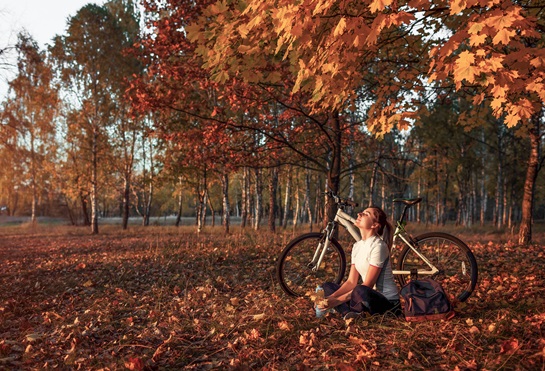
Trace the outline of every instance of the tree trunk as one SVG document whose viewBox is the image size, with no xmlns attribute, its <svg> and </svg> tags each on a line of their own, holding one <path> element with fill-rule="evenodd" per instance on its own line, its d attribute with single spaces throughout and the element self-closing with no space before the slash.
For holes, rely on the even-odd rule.
<svg viewBox="0 0 545 371">
<path fill-rule="evenodd" d="M 310 200 L 311 194 L 311 177 L 310 170 L 307 169 L 305 179 L 305 197 L 303 205 L 303 207 L 308 216 L 308 221 L 310 225 L 310 229 L 312 232 L 313 220 L 313 216 L 311 208 Z M 297 196 L 299 193 L 299 191 L 297 191 Z"/>
<path fill-rule="evenodd" d="M 498 159 L 498 171 L 496 181 L 496 200 L 494 214 L 494 223 L 497 228 L 502 228 L 503 213 L 502 208 L 503 202 L 503 164 L 502 141 L 501 134 L 502 133 L 498 132 L 498 151 L 497 155 Z M 502 128 L 498 129 L 502 131 Z"/>
<path fill-rule="evenodd" d="M 292 181 L 292 169 L 291 164 L 288 168 L 286 183 L 286 187 L 284 205 L 283 209 L 282 226 L 283 229 L 286 229 L 288 221 L 290 206 Z"/>
<path fill-rule="evenodd" d="M 532 238 L 532 218 L 535 184 L 538 172 L 539 162 L 539 156 L 540 134 L 539 126 L 541 117 L 538 113 L 532 117 L 531 122 L 532 126 L 529 131 L 530 145 L 530 154 L 528 162 L 522 203 L 522 218 L 519 231 L 519 244 L 526 245 L 530 243 Z"/>
<path fill-rule="evenodd" d="M 37 191 L 36 176 L 37 178 L 36 170 L 36 166 L 35 143 L 34 134 L 31 129 L 30 136 L 30 140 L 31 152 L 30 156 L 31 162 L 31 182 L 32 194 L 31 217 L 31 224 L 35 224 L 37 220 L 36 210 L 37 208 Z"/>
<path fill-rule="evenodd" d="M 92 159 L 91 190 L 90 194 L 91 202 L 91 234 L 99 234 L 98 221 L 98 183 L 98 130 L 93 124 L 92 145 Z"/>
<path fill-rule="evenodd" d="M 248 168 L 244 166 L 243 172 L 242 183 L 241 187 L 242 191 L 241 200 L 241 228 L 245 228 L 247 223 L 249 207 L 249 179 Z"/>
<path fill-rule="evenodd" d="M 269 219 L 268 223 L 270 232 L 276 232 L 276 214 L 277 209 L 276 202 L 277 195 L 278 173 L 278 168 L 274 167 L 270 169 L 269 186 Z"/>
<path fill-rule="evenodd" d="M 182 194 L 182 179 L 180 176 L 179 181 L 180 190 L 179 188 L 178 206 L 177 215 L 175 225 L 177 227 L 180 225 L 182 216 L 183 199 Z"/>
<path fill-rule="evenodd" d="M 378 164 L 378 159 L 377 161 L 373 163 L 373 167 L 369 186 L 369 198 L 368 207 L 375 205 L 374 202 L 374 197 L 376 181 L 377 176 Z"/>
<path fill-rule="evenodd" d="M 297 183 L 295 194 L 295 204 L 294 208 L 292 224 L 293 230 L 296 228 L 300 218 L 300 195 L 299 184 Z M 310 216 L 311 221 L 312 220 L 312 216 Z"/>
<path fill-rule="evenodd" d="M 125 177 L 124 181 L 123 196 L 122 222 L 122 229 L 125 230 L 128 228 L 129 215 L 130 207 L 130 181 Z"/>
<path fill-rule="evenodd" d="M 256 184 L 255 188 L 256 196 L 255 205 L 255 209 L 254 230 L 258 230 L 261 220 L 263 212 L 263 199 L 262 188 L 263 188 L 261 176 L 261 172 L 259 168 L 255 168 L 255 175 L 256 179 L 255 184 Z"/>
<path fill-rule="evenodd" d="M 485 151 L 483 150 L 481 154 L 481 168 L 480 191 L 481 200 L 480 209 L 480 225 L 484 227 L 486 215 L 487 202 L 486 183 L 486 178 L 487 172 Z M 482 129 L 481 134 L 481 140 L 484 144 L 486 138 L 484 129 Z"/>
<path fill-rule="evenodd" d="M 154 187 L 153 186 L 153 180 L 151 175 L 149 184 L 148 195 L 146 205 L 145 203 L 144 214 L 143 225 L 145 226 L 149 226 L 151 214 L 151 209 L 153 198 Z M 152 173 L 151 170 L 150 173 Z"/>
<path fill-rule="evenodd" d="M 206 212 L 207 192 L 206 193 L 207 187 L 207 177 L 206 170 L 203 170 L 203 176 L 197 189 L 197 231 L 200 233 L 203 229 L 205 225 Z"/>
<path fill-rule="evenodd" d="M 222 176 L 222 187 L 223 199 L 223 203 L 222 226 L 223 224 L 225 234 L 229 234 L 230 230 L 230 214 L 229 191 L 229 177 L 226 171 Z"/>
<path fill-rule="evenodd" d="M 331 162 L 329 168 L 327 182 L 328 186 L 334 194 L 338 194 L 340 185 L 341 162 L 342 158 L 341 148 L 342 144 L 342 135 L 340 119 L 338 112 L 335 112 L 332 122 L 332 143 Z M 337 205 L 330 198 L 326 198 L 326 210 L 323 221 L 323 226 L 325 227 L 329 221 L 334 219 L 337 209 Z"/>
</svg>

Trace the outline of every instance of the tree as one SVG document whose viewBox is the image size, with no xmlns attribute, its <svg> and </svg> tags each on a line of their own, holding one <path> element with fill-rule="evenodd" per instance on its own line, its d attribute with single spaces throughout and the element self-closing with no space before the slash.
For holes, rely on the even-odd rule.
<svg viewBox="0 0 545 371">
<path fill-rule="evenodd" d="M 291 74 L 296 77 L 291 89 L 293 94 L 303 91 L 312 95 L 309 104 L 312 112 L 338 112 L 358 101 L 358 91 L 368 92 L 362 101 L 369 107 L 367 125 L 375 133 L 383 134 L 395 127 L 404 128 L 414 116 L 416 107 L 403 92 L 421 93 L 424 79 L 472 96 L 474 109 L 482 103 L 490 104 L 495 116 L 503 119 L 507 126 L 527 126 L 542 109 L 545 96 L 543 81 L 545 76 L 540 19 L 536 18 L 544 7 L 539 3 L 520 4 L 509 0 L 497 0 L 485 4 L 476 0 L 443 2 L 373 0 L 356 3 L 331 0 L 317 2 L 308 0 L 295 3 L 285 0 L 253 0 L 248 2 L 218 1 L 205 9 L 202 18 L 188 27 L 189 37 L 199 45 L 197 49 L 215 80 L 224 82 L 239 76 L 246 81 L 279 81 L 275 67 L 289 61 Z M 364 80 L 373 69 L 377 71 L 395 71 L 395 75 L 379 73 L 375 81 L 385 82 L 379 86 Z M 531 183 L 535 178 L 530 170 L 526 181 Z M 527 165 L 536 167 L 531 159 Z M 428 71 L 418 67 L 428 66 Z M 384 74 L 389 80 L 380 79 Z M 444 41 L 436 35 L 444 35 Z"/>
<path fill-rule="evenodd" d="M 68 134 L 82 137 L 78 147 L 86 151 L 86 160 L 90 169 L 89 190 L 91 209 L 91 233 L 98 233 L 98 199 L 101 182 L 99 169 L 105 156 L 111 152 L 108 129 L 116 119 L 123 121 L 126 119 L 126 107 L 122 104 L 118 105 L 117 101 L 122 102 L 123 86 L 123 79 L 134 71 L 134 60 L 124 54 L 124 50 L 134 42 L 135 28 L 129 29 L 124 27 L 120 20 L 128 21 L 118 12 L 112 13 L 108 8 L 119 11 L 119 2 L 113 2 L 107 6 L 87 5 L 82 8 L 70 19 L 66 36 L 57 36 L 52 51 L 61 69 L 61 75 L 68 103 L 73 105 L 72 110 L 78 111 L 82 121 L 80 127 L 68 126 L 75 130 L 81 129 L 81 133 L 73 132 Z M 128 167 L 125 168 L 125 176 L 130 173 L 132 155 L 127 154 Z"/>
<path fill-rule="evenodd" d="M 20 32 L 16 47 L 18 54 L 17 65 L 18 69 L 17 76 L 9 83 L 10 93 L 4 107 L 4 119 L 6 123 L 3 129 L 13 131 L 13 139 L 10 146 L 14 153 L 16 161 L 23 164 L 23 172 L 29 181 L 31 196 L 31 222 L 36 223 L 38 202 L 40 193 L 47 190 L 48 184 L 51 180 L 52 168 L 55 161 L 56 146 L 55 133 L 55 117 L 58 111 L 58 97 L 57 90 L 53 83 L 53 73 L 50 65 L 47 61 L 44 52 L 40 51 L 36 42 L 28 35 Z"/>
</svg>

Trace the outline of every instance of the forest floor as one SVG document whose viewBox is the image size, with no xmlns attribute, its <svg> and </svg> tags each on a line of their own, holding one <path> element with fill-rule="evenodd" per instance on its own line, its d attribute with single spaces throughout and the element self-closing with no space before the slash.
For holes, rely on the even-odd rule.
<svg viewBox="0 0 545 371">
<path fill-rule="evenodd" d="M 377 370 L 545 370 L 545 251 L 542 235 L 536 236 L 537 243 L 526 247 L 516 246 L 509 234 L 455 231 L 472 247 L 479 264 L 479 283 L 472 297 L 457 308 L 457 314 L 451 321 L 414 323 L 389 315 L 346 321 L 333 314 L 317 320 L 310 298 L 294 299 L 283 294 L 275 282 L 274 273 L 276 257 L 293 234 L 281 232 L 274 234 L 236 229 L 225 237 L 219 227 L 197 235 L 191 227 L 134 227 L 122 232 L 118 226 L 104 226 L 99 235 L 90 235 L 87 228 L 67 227 L 41 227 L 13 226 L 0 228 L 0 370 L 67 369 L 103 370 L 235 369 L 294 370 L 306 369 Z"/>
</svg>

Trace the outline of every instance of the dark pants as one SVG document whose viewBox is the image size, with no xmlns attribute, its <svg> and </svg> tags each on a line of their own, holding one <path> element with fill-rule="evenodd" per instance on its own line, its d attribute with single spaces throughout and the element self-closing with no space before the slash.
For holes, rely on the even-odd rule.
<svg viewBox="0 0 545 371">
<path fill-rule="evenodd" d="M 399 306 L 399 301 L 391 301 L 379 292 L 373 289 L 363 285 L 357 285 L 353 290 L 350 301 L 334 308 L 343 315 L 349 312 L 366 312 L 372 315 L 375 314 L 383 314 Z M 327 282 L 323 284 L 324 293 L 326 297 L 332 294 L 340 288 L 340 285 L 331 282 Z"/>
</svg>

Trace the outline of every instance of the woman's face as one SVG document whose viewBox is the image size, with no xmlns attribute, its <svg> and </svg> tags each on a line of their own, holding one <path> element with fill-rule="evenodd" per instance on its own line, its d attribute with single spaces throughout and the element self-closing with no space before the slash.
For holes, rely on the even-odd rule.
<svg viewBox="0 0 545 371">
<path fill-rule="evenodd" d="M 358 228 L 363 229 L 370 229 L 377 228 L 378 226 L 378 216 L 376 210 L 372 208 L 368 208 L 363 211 L 359 213 L 358 212 L 358 217 L 355 224 Z"/>
</svg>

